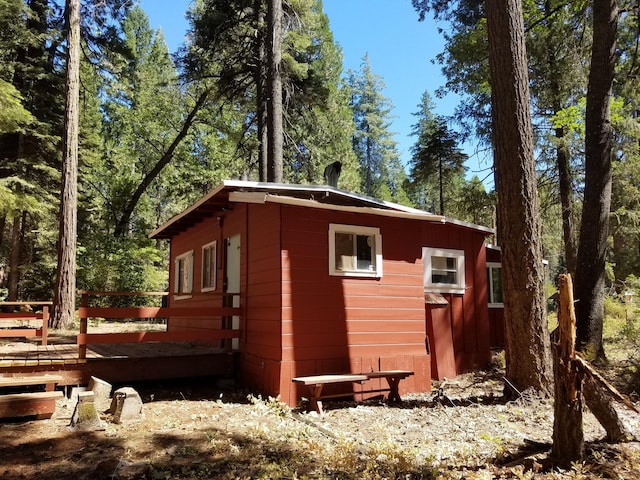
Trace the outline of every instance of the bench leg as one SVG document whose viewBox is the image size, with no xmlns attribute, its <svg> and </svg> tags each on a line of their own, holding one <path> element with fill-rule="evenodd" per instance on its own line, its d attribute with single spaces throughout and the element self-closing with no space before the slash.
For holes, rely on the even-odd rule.
<svg viewBox="0 0 640 480">
<path fill-rule="evenodd" d="M 320 416 L 323 416 L 322 402 L 320 399 L 324 385 L 322 384 L 310 386 L 311 393 L 310 400 L 310 404 L 311 408 L 315 410 Z"/>
<path fill-rule="evenodd" d="M 386 377 L 390 390 L 388 397 L 388 401 L 392 403 L 399 403 L 402 401 L 399 392 L 399 383 L 402 378 L 396 377 Z"/>
</svg>

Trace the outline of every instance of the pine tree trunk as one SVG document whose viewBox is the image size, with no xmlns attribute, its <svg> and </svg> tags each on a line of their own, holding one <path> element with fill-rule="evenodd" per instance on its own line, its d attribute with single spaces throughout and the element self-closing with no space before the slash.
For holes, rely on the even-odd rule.
<svg viewBox="0 0 640 480">
<path fill-rule="evenodd" d="M 6 213 L 0 215 L 0 247 L 1 247 L 4 241 L 4 236 L 6 224 Z"/>
<path fill-rule="evenodd" d="M 575 286 L 578 348 L 588 360 L 604 358 L 603 334 L 605 267 L 611 196 L 611 183 L 612 127 L 610 121 L 610 95 L 614 76 L 618 7 L 616 0 L 593 0 L 593 41 L 591 63 L 588 84 L 585 123 L 585 165 L 584 198 L 580 233 Z"/>
<path fill-rule="evenodd" d="M 268 90 L 269 88 L 268 111 L 268 158 L 267 181 L 279 183 L 283 182 L 283 142 L 284 138 L 283 127 L 282 87 L 281 68 L 282 0 L 269 0 L 268 19 L 269 41 L 268 57 L 269 61 Z"/>
<path fill-rule="evenodd" d="M 73 320 L 75 307 L 76 271 L 77 198 L 78 135 L 79 113 L 80 8 L 79 0 L 66 0 L 66 12 L 68 31 L 67 74 L 65 124 L 60 212 L 58 246 L 58 267 L 54 297 L 52 324 L 54 328 L 61 328 L 69 326 Z"/>
<path fill-rule="evenodd" d="M 18 212 L 14 214 L 11 233 L 11 252 L 9 261 L 8 292 L 7 301 L 18 301 L 18 290 L 20 274 L 20 250 L 21 245 L 20 238 L 20 234 L 21 230 L 20 225 L 21 214 Z"/>
<path fill-rule="evenodd" d="M 550 396 L 552 373 L 549 333 L 547 328 L 541 229 L 534 156 L 533 133 L 529 109 L 530 102 L 522 7 L 520 0 L 487 0 L 487 21 L 492 94 L 492 113 L 496 187 L 498 195 L 498 241 L 502 249 L 502 273 L 504 297 L 506 369 L 507 380 L 521 390 L 532 388 Z"/>
<path fill-rule="evenodd" d="M 256 70 L 256 76 L 255 80 L 256 88 L 256 118 L 258 141 L 258 152 L 259 180 L 266 183 L 268 176 L 268 147 L 269 143 L 268 126 L 268 87 L 265 82 L 268 77 L 268 61 L 266 52 L 267 50 L 265 33 L 265 14 L 261 0 L 256 0 L 255 11 L 256 9 L 256 21 L 259 38 L 256 44 L 258 63 L 259 67 Z"/>
<path fill-rule="evenodd" d="M 560 295 L 560 306 L 558 314 L 558 323 L 557 338 L 553 345 L 553 356 L 555 387 L 553 443 L 552 454 L 555 464 L 564 468 L 569 468 L 573 462 L 580 461 L 584 455 L 583 411 L 581 387 L 583 376 L 575 359 L 575 314 L 573 306 L 573 298 L 571 277 L 567 275 L 561 275 L 559 279 Z"/>
<path fill-rule="evenodd" d="M 577 255 L 576 234 L 574 224 L 574 207 L 573 209 L 574 196 L 570 163 L 570 154 L 567 146 L 563 127 L 555 130 L 556 139 L 560 144 L 556 150 L 556 157 L 559 179 L 559 188 L 562 212 L 563 239 L 565 259 L 567 272 L 574 277 L 576 269 Z"/>
</svg>

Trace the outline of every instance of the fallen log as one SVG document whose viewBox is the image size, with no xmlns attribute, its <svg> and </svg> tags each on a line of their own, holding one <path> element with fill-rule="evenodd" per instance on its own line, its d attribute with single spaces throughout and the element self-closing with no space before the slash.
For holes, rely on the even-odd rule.
<svg viewBox="0 0 640 480">
<path fill-rule="evenodd" d="M 635 438 L 630 429 L 625 423 L 618 412 L 615 407 L 616 402 L 620 403 L 634 412 L 638 412 L 634 405 L 625 397 L 612 385 L 608 382 L 583 358 L 578 354 L 575 360 L 585 372 L 585 379 L 583 391 L 586 405 L 606 431 L 608 441 L 613 442 L 626 442 L 631 441 Z"/>
</svg>

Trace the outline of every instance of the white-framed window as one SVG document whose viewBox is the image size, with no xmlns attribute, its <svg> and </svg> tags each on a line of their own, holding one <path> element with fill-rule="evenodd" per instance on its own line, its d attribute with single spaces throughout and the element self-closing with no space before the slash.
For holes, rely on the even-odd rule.
<svg viewBox="0 0 640 480">
<path fill-rule="evenodd" d="M 217 242 L 214 241 L 207 244 L 202 247 L 202 267 L 201 290 L 202 292 L 213 291 L 217 288 L 217 283 L 216 279 L 217 273 Z"/>
<path fill-rule="evenodd" d="M 487 278 L 488 300 L 489 307 L 498 308 L 502 308 L 503 306 L 502 285 L 501 264 L 496 262 L 487 262 Z"/>
<path fill-rule="evenodd" d="M 465 280 L 464 251 L 460 250 L 423 247 L 424 283 L 425 292 L 434 292 L 463 294 L 465 287 Z"/>
<path fill-rule="evenodd" d="M 382 277 L 382 242 L 379 228 L 337 224 L 329 224 L 329 275 L 342 276 Z"/>
<path fill-rule="evenodd" d="M 175 269 L 174 288 L 175 298 L 190 297 L 193 289 L 193 260 L 194 254 L 193 250 L 191 250 L 175 257 L 174 264 Z"/>
</svg>

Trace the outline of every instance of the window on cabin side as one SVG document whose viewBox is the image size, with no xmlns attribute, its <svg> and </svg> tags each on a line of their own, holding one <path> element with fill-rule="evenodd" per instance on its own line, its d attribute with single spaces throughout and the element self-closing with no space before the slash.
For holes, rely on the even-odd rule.
<svg viewBox="0 0 640 480">
<path fill-rule="evenodd" d="M 216 289 L 217 255 L 217 242 L 214 241 L 202 247 L 202 278 L 201 289 L 203 292 L 208 291 L 212 291 Z"/>
<path fill-rule="evenodd" d="M 488 262 L 487 265 L 488 300 L 489 306 L 503 307 L 502 285 L 501 270 L 501 263 Z"/>
<path fill-rule="evenodd" d="M 177 295 L 191 295 L 193 288 L 193 250 L 179 255 L 175 259 L 175 272 L 174 293 Z"/>
<path fill-rule="evenodd" d="M 330 224 L 329 233 L 329 270 L 331 275 L 342 276 L 359 276 L 382 277 L 382 249 L 380 232 L 378 228 L 335 224 Z"/>
<path fill-rule="evenodd" d="M 465 286 L 464 269 L 464 253 L 462 250 L 446 249 L 440 249 L 424 247 L 423 252 L 424 278 L 424 288 L 426 292 L 435 292 L 460 294 L 464 293 Z"/>
</svg>

